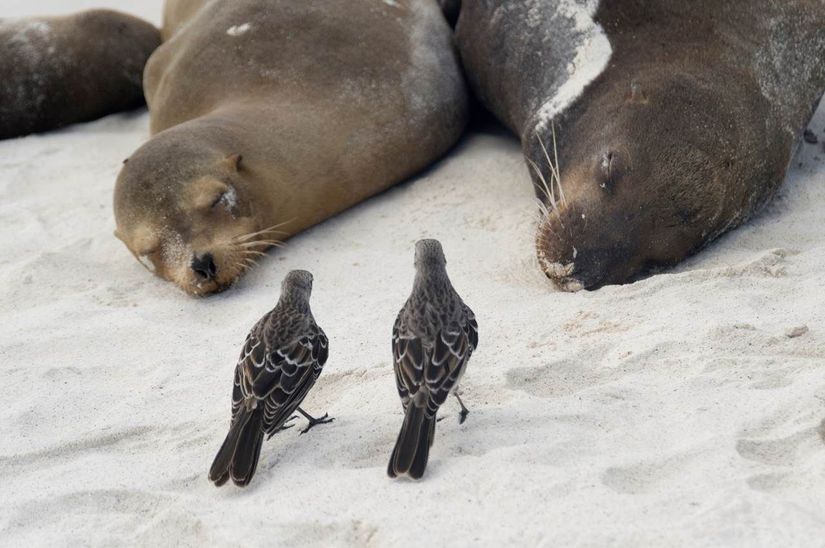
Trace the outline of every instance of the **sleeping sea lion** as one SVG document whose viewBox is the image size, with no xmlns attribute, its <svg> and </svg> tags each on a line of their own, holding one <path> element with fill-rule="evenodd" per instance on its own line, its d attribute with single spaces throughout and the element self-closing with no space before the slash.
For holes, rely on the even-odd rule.
<svg viewBox="0 0 825 548">
<path fill-rule="evenodd" d="M 92 10 L 68 16 L 0 20 L 0 140 L 58 128 L 69 124 L 93 120 L 108 114 L 138 107 L 144 103 L 141 80 L 145 63 L 160 41 L 159 31 L 152 25 L 134 17 L 109 10 Z"/>
<path fill-rule="evenodd" d="M 825 87 L 825 0 L 694 0 L 686 2 L 663 0 L 475 0 L 464 2 L 457 27 L 459 49 L 470 84 L 484 104 L 521 139 L 544 212 L 537 234 L 537 254 L 543 271 L 563 289 L 572 290 L 626 282 L 656 267 L 673 265 L 746 220 L 770 200 L 781 183 L 805 127 Z"/>
<path fill-rule="evenodd" d="M 117 235 L 148 268 L 193 295 L 220 291 L 236 280 L 265 248 L 320 222 L 416 173 L 444 154 L 460 137 L 467 118 L 467 97 L 449 27 L 435 0 L 384 1 L 380 0 L 242 0 L 201 2 L 183 0 L 167 2 L 164 34 L 172 37 L 156 51 L 147 65 L 144 78 L 153 137 L 127 160 L 117 180 L 114 198 Z"/>
</svg>

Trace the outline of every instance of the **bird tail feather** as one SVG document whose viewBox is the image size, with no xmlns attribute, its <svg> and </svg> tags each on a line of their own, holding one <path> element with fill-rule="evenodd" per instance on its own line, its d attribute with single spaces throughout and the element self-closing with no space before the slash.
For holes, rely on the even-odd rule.
<svg viewBox="0 0 825 548">
<path fill-rule="evenodd" d="M 235 484 L 242 487 L 248 485 L 255 473 L 261 449 L 264 434 L 261 428 L 262 413 L 255 410 L 250 411 L 242 408 L 233 422 L 227 435 L 210 468 L 209 478 L 217 486 L 223 485 L 231 478 Z"/>
<path fill-rule="evenodd" d="M 419 407 L 410 402 L 407 409 L 406 415 L 388 466 L 388 476 L 395 477 L 406 474 L 415 479 L 420 479 L 423 475 L 427 464 L 429 453 L 435 431 L 435 417 L 426 417 L 426 407 Z"/>
</svg>

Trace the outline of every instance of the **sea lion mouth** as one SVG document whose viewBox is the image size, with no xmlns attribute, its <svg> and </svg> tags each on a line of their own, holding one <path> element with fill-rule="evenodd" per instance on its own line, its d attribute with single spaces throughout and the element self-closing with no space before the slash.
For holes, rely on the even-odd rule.
<svg viewBox="0 0 825 548">
<path fill-rule="evenodd" d="M 566 292 L 578 292 L 585 288 L 584 284 L 573 276 L 575 272 L 575 262 L 565 263 L 555 262 L 550 259 L 544 251 L 544 247 L 537 246 L 537 254 L 540 267 L 547 277 L 554 282 L 559 289 Z"/>
</svg>

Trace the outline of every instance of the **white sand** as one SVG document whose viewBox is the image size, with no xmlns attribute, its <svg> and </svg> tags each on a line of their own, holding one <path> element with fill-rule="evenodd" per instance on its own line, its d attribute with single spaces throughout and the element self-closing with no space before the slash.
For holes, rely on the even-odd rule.
<svg viewBox="0 0 825 548">
<path fill-rule="evenodd" d="M 113 236 L 112 187 L 121 161 L 147 137 L 148 117 L 142 113 L 113 117 L 50 134 L 0 143 L 0 545 L 339 545 L 484 544 L 664 546 L 825 546 L 825 157 L 822 146 L 804 145 L 778 198 L 762 215 L 677 269 L 632 285 L 579 294 L 556 293 L 539 273 L 533 254 L 534 206 L 528 176 L 516 141 L 507 135 L 471 134 L 451 156 L 424 175 L 295 239 L 227 293 L 203 301 L 186 297 L 171 285 L 149 276 Z M 315 272 L 314 311 L 331 339 L 331 359 L 305 407 L 338 419 L 301 437 L 295 428 L 265 443 L 256 480 L 247 490 L 213 488 L 205 473 L 228 427 L 231 376 L 240 344 L 252 323 L 275 302 L 283 273 L 298 266 Z M 402 419 L 390 366 L 389 336 L 392 321 L 412 285 L 412 243 L 426 235 L 443 241 L 453 282 L 480 318 L 481 343 L 465 378 L 465 400 L 473 412 L 462 427 L 453 401 L 444 408 L 425 482 L 389 481 L 384 467 Z M 90 1 L 4 0 L 4 15 L 65 11 Z M 161 1 L 123 2 L 157 22 Z M 825 139 L 825 107 L 811 125 Z M 804 324 L 810 331 L 790 339 L 785 332 Z"/>
</svg>

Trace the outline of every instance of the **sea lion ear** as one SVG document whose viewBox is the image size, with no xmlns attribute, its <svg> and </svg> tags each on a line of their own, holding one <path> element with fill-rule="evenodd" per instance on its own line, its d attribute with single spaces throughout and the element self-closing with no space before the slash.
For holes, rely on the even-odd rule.
<svg viewBox="0 0 825 548">
<path fill-rule="evenodd" d="M 627 96 L 627 102 L 632 103 L 644 104 L 648 103 L 648 99 L 641 85 L 637 81 L 632 81 L 630 85 L 630 90 Z"/>
<path fill-rule="evenodd" d="M 238 153 L 235 153 L 228 156 L 225 160 L 225 162 L 229 169 L 233 171 L 240 171 L 241 167 L 242 155 Z"/>
</svg>

